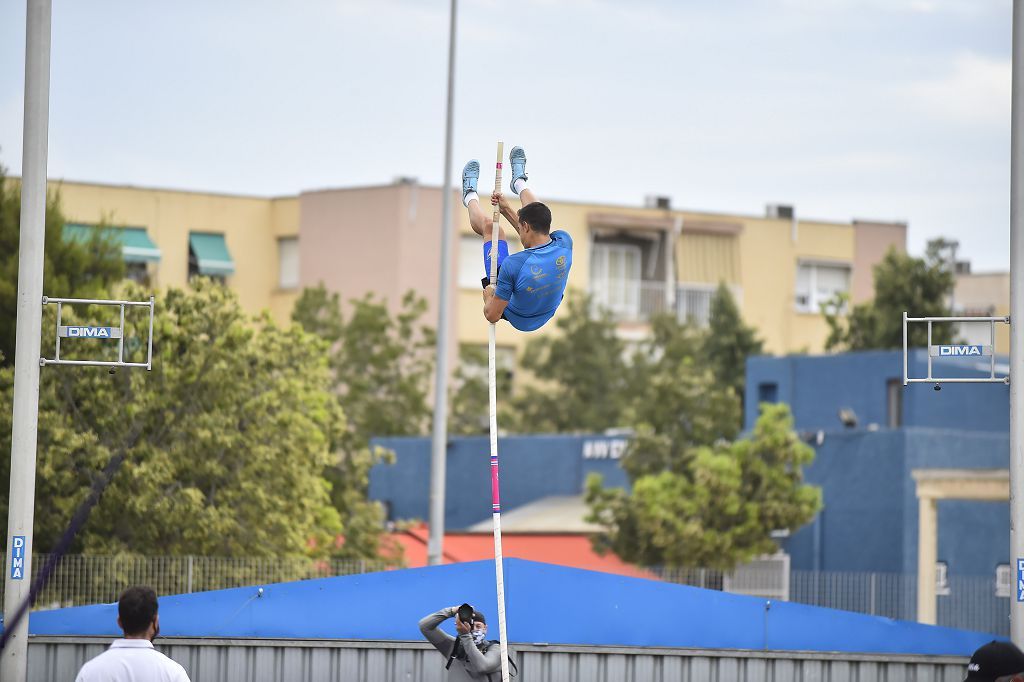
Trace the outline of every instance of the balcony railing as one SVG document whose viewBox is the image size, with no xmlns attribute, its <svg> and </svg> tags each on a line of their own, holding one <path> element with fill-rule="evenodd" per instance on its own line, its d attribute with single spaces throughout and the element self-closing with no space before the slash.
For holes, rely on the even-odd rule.
<svg viewBox="0 0 1024 682">
<path fill-rule="evenodd" d="M 680 283 L 671 288 L 663 282 L 646 280 L 602 280 L 591 282 L 590 294 L 597 309 L 608 310 L 618 322 L 648 322 L 652 316 L 673 311 L 680 321 L 687 321 L 699 327 L 706 327 L 709 323 L 711 302 L 716 286 L 699 283 Z"/>
</svg>

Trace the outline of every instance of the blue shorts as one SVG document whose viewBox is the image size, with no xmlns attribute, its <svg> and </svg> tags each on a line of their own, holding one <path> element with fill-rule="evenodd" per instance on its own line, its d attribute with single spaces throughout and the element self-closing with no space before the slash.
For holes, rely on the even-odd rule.
<svg viewBox="0 0 1024 682">
<path fill-rule="evenodd" d="M 491 263 L 492 242 L 489 240 L 484 242 L 483 246 L 484 262 L 484 269 L 485 275 L 481 282 L 485 289 L 490 283 L 490 279 L 489 275 Z M 498 250 L 497 263 L 499 272 L 502 263 L 509 254 L 508 244 L 506 240 L 498 240 Z"/>
</svg>

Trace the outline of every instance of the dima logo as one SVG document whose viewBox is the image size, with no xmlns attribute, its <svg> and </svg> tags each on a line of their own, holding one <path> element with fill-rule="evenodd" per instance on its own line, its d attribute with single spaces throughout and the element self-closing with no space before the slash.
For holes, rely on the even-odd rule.
<svg viewBox="0 0 1024 682">
<path fill-rule="evenodd" d="M 965 345 L 961 346 L 939 346 L 939 356 L 979 356 L 983 355 L 982 351 L 980 346 L 970 345 Z"/>
<path fill-rule="evenodd" d="M 110 328 L 104 327 L 71 327 L 70 325 L 67 329 L 67 333 L 68 337 L 80 337 L 103 338 L 111 338 Z"/>
</svg>

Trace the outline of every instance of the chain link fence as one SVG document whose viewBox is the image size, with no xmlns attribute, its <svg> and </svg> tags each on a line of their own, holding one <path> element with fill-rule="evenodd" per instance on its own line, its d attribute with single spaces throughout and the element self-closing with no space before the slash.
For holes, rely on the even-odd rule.
<svg viewBox="0 0 1024 682">
<path fill-rule="evenodd" d="M 731 574 L 705 569 L 650 569 L 663 580 L 699 587 L 892 618 L 909 621 L 916 621 L 917 601 L 917 576 L 912 574 L 841 572 L 784 571 L 756 565 Z M 937 625 L 983 632 L 998 636 L 1009 637 L 1009 597 L 998 593 L 994 578 L 982 576 L 951 576 L 937 595 Z"/>
<path fill-rule="evenodd" d="M 66 555 L 60 563 L 36 601 L 35 609 L 46 609 L 89 604 L 115 602 L 126 587 L 139 584 L 150 585 L 160 595 L 179 594 L 271 583 L 356 574 L 386 570 L 394 567 L 384 562 L 359 560 L 317 560 L 302 558 L 231 558 L 196 556 Z M 49 556 L 36 554 L 32 560 L 33 580 L 40 574 Z M 0 595 L 5 586 L 0 580 Z"/>
<path fill-rule="evenodd" d="M 315 560 L 299 558 L 234 558 L 187 556 L 100 556 L 66 555 L 37 599 L 36 609 L 114 602 L 129 584 L 150 584 L 160 596 L 387 570 L 395 567 L 384 562 L 357 560 Z M 787 557 L 782 566 L 772 561 L 753 562 L 731 573 L 707 569 L 649 569 L 662 580 L 686 585 L 912 621 L 916 619 L 917 582 L 914 574 L 790 571 Z M 952 576 L 939 592 L 937 614 L 938 625 L 990 633 L 999 636 L 1009 636 L 1009 597 L 997 594 L 993 578 Z M 33 577 L 38 575 L 49 556 L 33 555 Z"/>
</svg>

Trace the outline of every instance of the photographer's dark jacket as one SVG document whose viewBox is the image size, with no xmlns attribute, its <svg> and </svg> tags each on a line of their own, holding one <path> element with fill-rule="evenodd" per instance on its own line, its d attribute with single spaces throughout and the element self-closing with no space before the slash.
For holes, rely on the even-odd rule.
<svg viewBox="0 0 1024 682">
<path fill-rule="evenodd" d="M 449 607 L 424 617 L 419 623 L 420 631 L 447 660 L 456 644 L 460 645 L 460 651 L 448 670 L 446 679 L 450 681 L 481 680 L 488 680 L 490 675 L 497 673 L 500 678 L 501 662 L 500 648 L 495 645 L 482 652 L 474 643 L 470 634 L 462 634 L 457 639 L 437 627 L 446 620 L 456 615 L 456 608 Z"/>
</svg>

